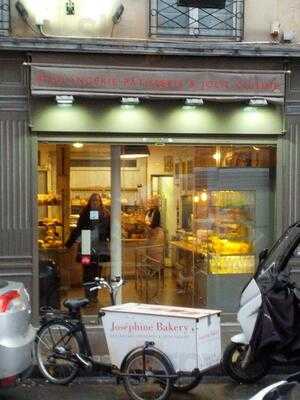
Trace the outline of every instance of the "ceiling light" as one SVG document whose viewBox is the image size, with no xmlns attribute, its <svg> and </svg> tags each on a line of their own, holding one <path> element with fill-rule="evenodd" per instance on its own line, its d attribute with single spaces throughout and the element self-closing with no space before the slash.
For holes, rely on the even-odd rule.
<svg viewBox="0 0 300 400">
<path fill-rule="evenodd" d="M 202 106 L 204 103 L 203 99 L 201 98 L 186 98 L 185 103 L 186 106 Z"/>
<path fill-rule="evenodd" d="M 83 147 L 83 143 L 78 142 L 74 142 L 76 143 L 73 143 L 73 147 L 79 149 Z"/>
<path fill-rule="evenodd" d="M 267 100 L 264 98 L 254 98 L 249 100 L 249 105 L 252 106 L 260 107 L 261 106 L 267 106 L 268 104 Z"/>
<path fill-rule="evenodd" d="M 202 192 L 200 196 L 201 201 L 206 202 L 208 199 L 208 194 L 206 192 Z"/>
<path fill-rule="evenodd" d="M 71 95 L 57 95 L 56 97 L 56 101 L 59 106 L 72 106 L 74 102 L 74 97 Z"/>
<path fill-rule="evenodd" d="M 140 103 L 140 101 L 138 97 L 122 97 L 121 102 L 124 105 L 136 105 Z"/>
<path fill-rule="evenodd" d="M 214 153 L 212 157 L 218 162 L 219 162 L 221 158 L 221 154 L 218 150 L 216 153 Z"/>
<path fill-rule="evenodd" d="M 260 151 L 260 149 L 258 147 L 254 146 L 251 147 L 256 151 Z"/>
<path fill-rule="evenodd" d="M 124 159 L 134 159 L 139 158 L 148 157 L 150 154 L 148 146 L 136 145 L 123 145 L 121 149 L 121 158 Z"/>
</svg>

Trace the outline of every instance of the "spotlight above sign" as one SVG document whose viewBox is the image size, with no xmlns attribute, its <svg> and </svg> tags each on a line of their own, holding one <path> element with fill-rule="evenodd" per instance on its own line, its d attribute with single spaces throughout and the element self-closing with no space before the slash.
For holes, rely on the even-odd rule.
<svg viewBox="0 0 300 400">
<path fill-rule="evenodd" d="M 185 105 L 190 106 L 202 106 L 204 104 L 204 100 L 201 98 L 186 98 L 185 103 Z"/>
<path fill-rule="evenodd" d="M 57 105 L 67 107 L 71 107 L 73 105 L 74 101 L 74 97 L 71 95 L 57 95 L 56 98 Z"/>
<path fill-rule="evenodd" d="M 264 98 L 254 98 L 249 100 L 249 106 L 263 107 L 268 105 L 268 101 Z"/>
<path fill-rule="evenodd" d="M 121 99 L 121 103 L 124 105 L 136 105 L 140 103 L 140 101 L 138 97 L 122 97 Z"/>
</svg>

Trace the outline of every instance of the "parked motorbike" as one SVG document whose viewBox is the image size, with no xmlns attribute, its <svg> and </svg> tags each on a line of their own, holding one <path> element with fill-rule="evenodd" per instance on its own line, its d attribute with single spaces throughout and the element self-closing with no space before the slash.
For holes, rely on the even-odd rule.
<svg viewBox="0 0 300 400">
<path fill-rule="evenodd" d="M 224 369 L 232 379 L 240 383 L 251 383 L 257 381 L 267 374 L 272 365 L 285 364 L 300 365 L 300 291 L 291 280 L 290 273 L 295 256 L 300 256 L 300 221 L 288 228 L 270 250 L 266 249 L 260 253 L 257 270 L 253 277 L 245 287 L 242 292 L 240 300 L 240 307 L 237 317 L 242 330 L 240 334 L 233 336 L 230 343 L 225 350 L 222 361 Z"/>
</svg>

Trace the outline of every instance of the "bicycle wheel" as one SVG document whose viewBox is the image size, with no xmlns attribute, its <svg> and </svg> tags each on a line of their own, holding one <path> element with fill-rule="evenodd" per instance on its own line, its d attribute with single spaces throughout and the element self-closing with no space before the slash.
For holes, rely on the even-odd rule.
<svg viewBox="0 0 300 400">
<path fill-rule="evenodd" d="M 36 339 L 35 346 L 36 357 L 39 369 L 43 376 L 51 382 L 57 384 L 66 384 L 71 382 L 76 376 L 80 367 L 74 356 L 74 353 L 82 353 L 82 343 L 78 334 L 72 333 L 70 325 L 69 325 L 63 321 L 51 321 L 39 329 Z"/>
<path fill-rule="evenodd" d="M 173 374 L 173 369 L 168 360 L 160 353 L 154 349 L 145 349 L 145 375 L 143 369 L 143 351 L 138 351 L 129 356 L 125 363 L 122 372 L 126 374 L 123 380 L 124 386 L 131 399 L 136 400 L 164 400 L 168 398 L 172 389 L 172 380 L 169 376 Z"/>
</svg>

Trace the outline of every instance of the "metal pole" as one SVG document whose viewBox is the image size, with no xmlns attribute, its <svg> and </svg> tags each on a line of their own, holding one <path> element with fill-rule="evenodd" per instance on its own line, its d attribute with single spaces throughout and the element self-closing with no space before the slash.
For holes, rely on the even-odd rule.
<svg viewBox="0 0 300 400">
<path fill-rule="evenodd" d="M 121 151 L 121 146 L 117 145 L 112 145 L 111 148 L 111 277 L 119 276 L 117 275 L 122 276 L 122 252 L 121 229 L 121 161 L 120 157 Z M 116 299 L 116 304 L 120 304 L 122 301 L 122 294 L 121 288 Z"/>
</svg>

